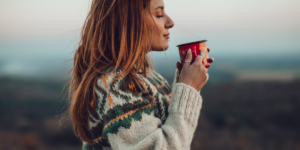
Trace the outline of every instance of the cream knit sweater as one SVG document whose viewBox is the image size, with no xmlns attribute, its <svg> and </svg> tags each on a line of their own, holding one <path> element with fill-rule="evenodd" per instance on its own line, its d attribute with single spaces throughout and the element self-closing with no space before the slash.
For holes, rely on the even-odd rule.
<svg viewBox="0 0 300 150">
<path fill-rule="evenodd" d="M 202 105 L 202 98 L 199 91 L 192 87 L 183 83 L 177 83 L 179 77 L 178 70 L 176 70 L 172 88 L 171 88 L 166 80 L 159 74 L 153 70 L 145 78 L 139 75 L 139 77 L 147 82 L 146 88 L 150 91 L 150 95 L 143 93 L 125 77 L 113 83 L 111 83 L 116 76 L 122 70 L 118 69 L 116 73 L 112 75 L 102 77 L 98 79 L 96 93 L 99 99 L 90 101 L 89 107 L 90 115 L 89 119 L 90 135 L 95 144 L 91 145 L 83 142 L 82 150 L 172 150 L 189 150 L 197 125 Z"/>
</svg>

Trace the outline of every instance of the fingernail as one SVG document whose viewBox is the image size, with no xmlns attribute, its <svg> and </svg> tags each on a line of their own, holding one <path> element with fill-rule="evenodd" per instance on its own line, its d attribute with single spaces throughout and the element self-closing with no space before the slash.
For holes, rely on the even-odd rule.
<svg viewBox="0 0 300 150">
<path fill-rule="evenodd" d="M 189 49 L 188 52 L 188 54 L 191 54 L 191 49 Z"/>
</svg>

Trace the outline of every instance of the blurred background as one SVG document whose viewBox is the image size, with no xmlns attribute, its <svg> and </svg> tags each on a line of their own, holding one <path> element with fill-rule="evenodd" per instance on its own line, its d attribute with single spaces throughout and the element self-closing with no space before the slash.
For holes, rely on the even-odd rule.
<svg viewBox="0 0 300 150">
<path fill-rule="evenodd" d="M 213 150 L 300 150 L 300 91 L 300 0 L 294 0 L 164 0 L 166 13 L 175 21 L 175 26 L 170 31 L 170 48 L 164 52 L 151 52 L 155 63 L 155 70 L 165 77 L 172 86 L 176 65 L 179 60 L 177 45 L 184 43 L 206 39 L 208 47 L 212 50 L 208 55 L 216 59 L 209 69 L 209 80 L 202 90 L 202 95 L 204 100 L 197 130 L 192 143 L 192 150 Z M 81 150 L 81 142 L 73 133 L 71 126 L 67 124 L 59 125 L 60 115 L 67 110 L 67 89 L 63 90 L 64 85 L 71 79 L 66 75 L 72 68 L 72 57 L 80 38 L 80 31 L 90 6 L 91 0 L 0 0 L 0 150 Z"/>
</svg>

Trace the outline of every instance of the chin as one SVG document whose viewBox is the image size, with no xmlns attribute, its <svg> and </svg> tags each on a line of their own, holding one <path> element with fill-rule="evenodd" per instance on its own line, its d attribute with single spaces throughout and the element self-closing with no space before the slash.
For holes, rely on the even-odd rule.
<svg viewBox="0 0 300 150">
<path fill-rule="evenodd" d="M 169 47 L 169 43 L 166 43 L 163 48 L 162 46 L 160 50 L 163 51 L 168 49 Z"/>
<path fill-rule="evenodd" d="M 167 43 L 164 48 L 165 48 L 166 51 L 169 47 L 169 43 Z"/>
<path fill-rule="evenodd" d="M 152 45 L 152 51 L 164 51 L 168 49 L 169 47 L 169 43 L 167 42 L 163 45 L 165 46 L 157 45 Z"/>
<path fill-rule="evenodd" d="M 168 49 L 168 45 L 167 47 L 162 48 L 164 47 L 162 47 L 158 49 L 154 49 L 153 51 L 166 51 Z"/>
<path fill-rule="evenodd" d="M 152 51 L 164 51 L 168 49 L 168 46 L 164 46 L 166 47 L 156 48 L 152 48 L 151 52 Z"/>
</svg>

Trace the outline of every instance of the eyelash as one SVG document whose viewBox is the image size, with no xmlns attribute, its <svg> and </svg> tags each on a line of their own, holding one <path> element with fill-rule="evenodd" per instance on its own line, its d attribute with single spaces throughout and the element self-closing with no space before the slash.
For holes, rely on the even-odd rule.
<svg viewBox="0 0 300 150">
<path fill-rule="evenodd" d="M 159 16 L 157 16 L 158 18 L 163 17 L 163 15 Z"/>
</svg>

